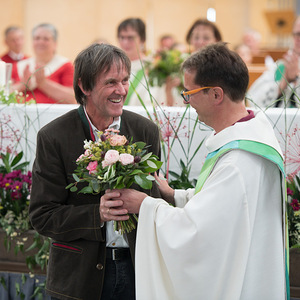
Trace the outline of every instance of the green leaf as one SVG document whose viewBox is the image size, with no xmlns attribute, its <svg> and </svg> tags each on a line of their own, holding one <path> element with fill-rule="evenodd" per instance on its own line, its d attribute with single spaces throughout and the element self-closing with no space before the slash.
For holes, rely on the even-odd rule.
<svg viewBox="0 0 300 300">
<path fill-rule="evenodd" d="M 142 142 L 135 142 L 136 145 L 138 149 L 143 149 L 145 147 L 146 143 Z"/>
<path fill-rule="evenodd" d="M 85 187 L 78 192 L 81 193 L 86 194 L 93 193 L 93 188 L 90 186 L 86 186 L 88 187 Z"/>
<path fill-rule="evenodd" d="M 31 250 L 32 250 L 38 246 L 38 245 L 37 241 L 34 241 L 25 251 L 27 252 Z"/>
<path fill-rule="evenodd" d="M 95 192 L 98 193 L 100 192 L 101 187 L 98 181 L 96 180 L 92 180 L 91 184 L 92 182 L 92 187 Z"/>
<path fill-rule="evenodd" d="M 0 283 L 7 292 L 7 288 L 5 278 L 1 276 L 0 281 Z"/>
<path fill-rule="evenodd" d="M 146 179 L 151 181 L 155 181 L 155 177 L 149 174 L 150 175 L 147 175 Z"/>
<path fill-rule="evenodd" d="M 78 182 L 80 181 L 79 177 L 75 174 L 73 173 L 72 175 L 75 181 Z"/>
<path fill-rule="evenodd" d="M 18 153 L 13 160 L 11 164 L 11 167 L 15 166 L 22 158 L 23 156 L 23 152 L 22 151 Z"/>
<path fill-rule="evenodd" d="M 74 187 L 74 183 L 72 183 L 68 185 L 64 188 L 67 189 L 68 189 L 72 187 L 73 185 Z"/>
<path fill-rule="evenodd" d="M 143 173 L 140 169 L 137 169 L 133 170 L 130 174 L 129 172 L 129 176 L 135 175 L 138 174 Z"/>
<path fill-rule="evenodd" d="M 143 162 L 147 160 L 151 157 L 152 153 L 153 152 L 151 152 L 147 154 L 141 158 L 141 162 Z"/>
<path fill-rule="evenodd" d="M 146 178 L 149 175 L 142 174 L 140 175 L 135 175 L 134 177 L 135 181 L 138 185 L 144 189 L 151 189 L 152 187 L 152 181 L 151 181 Z"/>
<path fill-rule="evenodd" d="M 29 165 L 29 162 L 24 162 L 12 168 L 14 170 L 22 170 L 27 166 Z"/>
<path fill-rule="evenodd" d="M 122 181 L 124 177 L 123 176 L 119 176 L 117 179 L 116 185 L 119 185 Z"/>
<path fill-rule="evenodd" d="M 157 168 L 156 164 L 152 161 L 151 160 L 147 160 L 147 165 L 152 168 L 154 169 L 158 169 Z"/>
<path fill-rule="evenodd" d="M 75 192 L 79 189 L 75 186 L 71 187 L 73 188 L 70 188 L 71 193 L 72 192 Z"/>
</svg>

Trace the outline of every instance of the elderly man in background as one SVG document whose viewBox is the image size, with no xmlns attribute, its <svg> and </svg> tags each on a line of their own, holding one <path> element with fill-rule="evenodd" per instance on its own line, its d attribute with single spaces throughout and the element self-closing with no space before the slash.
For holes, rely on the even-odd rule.
<svg viewBox="0 0 300 300">
<path fill-rule="evenodd" d="M 23 31 L 20 27 L 16 26 L 10 26 L 5 30 L 4 35 L 5 39 L 5 43 L 8 49 L 8 52 L 3 55 L 0 59 L 5 62 L 8 63 L 14 63 L 27 58 L 27 56 L 23 54 L 24 40 L 24 35 Z"/>
<path fill-rule="evenodd" d="M 52 24 L 40 24 L 33 28 L 32 32 L 34 56 L 30 58 L 20 61 L 13 66 L 12 75 L 12 89 L 28 94 L 28 99 L 33 99 L 38 103 L 76 103 L 72 87 L 73 79 L 73 64 L 66 58 L 56 54 L 57 42 L 57 30 Z"/>
</svg>

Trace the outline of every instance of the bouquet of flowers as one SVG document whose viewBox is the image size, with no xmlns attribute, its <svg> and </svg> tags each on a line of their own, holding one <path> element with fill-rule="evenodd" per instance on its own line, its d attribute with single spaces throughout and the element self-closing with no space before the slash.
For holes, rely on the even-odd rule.
<svg viewBox="0 0 300 300">
<path fill-rule="evenodd" d="M 290 247 L 300 247 L 300 190 L 299 192 L 300 184 L 300 179 L 297 175 L 293 177 L 288 177 L 287 186 L 287 193 L 288 197 L 287 208 L 288 223 L 289 231 L 289 241 Z"/>
<path fill-rule="evenodd" d="M 147 153 L 147 145 L 143 142 L 137 142 L 133 143 L 128 141 L 126 137 L 118 134 L 118 130 L 109 129 L 104 132 L 99 132 L 99 141 L 84 141 L 84 154 L 80 155 L 76 161 L 77 167 L 73 174 L 74 182 L 65 187 L 73 192 L 78 190 L 77 184 L 81 182 L 85 182 L 89 183 L 78 192 L 80 193 L 88 193 L 97 194 L 107 189 L 116 189 L 129 188 L 134 182 L 144 189 L 152 189 L 152 182 L 156 179 L 150 174 L 156 171 L 161 167 L 162 163 L 152 152 Z M 135 226 L 131 215 L 128 221 L 115 222 L 115 230 L 122 232 L 130 232 Z M 134 219 L 137 216 L 133 215 Z"/>
<path fill-rule="evenodd" d="M 174 49 L 172 50 L 164 51 L 160 51 L 155 54 L 152 61 L 148 61 L 144 64 L 148 73 L 149 83 L 152 87 L 156 85 L 161 86 L 166 82 L 167 77 L 176 77 L 181 78 L 180 69 L 182 63 L 188 55 L 188 54 L 180 52 L 179 50 Z"/>
</svg>

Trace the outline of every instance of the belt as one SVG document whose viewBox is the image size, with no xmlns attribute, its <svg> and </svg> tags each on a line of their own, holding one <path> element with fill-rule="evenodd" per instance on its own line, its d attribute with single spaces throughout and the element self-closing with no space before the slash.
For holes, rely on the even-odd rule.
<svg viewBox="0 0 300 300">
<path fill-rule="evenodd" d="M 130 258 L 130 252 L 129 248 L 111 248 L 107 247 L 106 250 L 106 258 L 116 261 L 114 260 L 121 260 L 125 259 Z"/>
</svg>

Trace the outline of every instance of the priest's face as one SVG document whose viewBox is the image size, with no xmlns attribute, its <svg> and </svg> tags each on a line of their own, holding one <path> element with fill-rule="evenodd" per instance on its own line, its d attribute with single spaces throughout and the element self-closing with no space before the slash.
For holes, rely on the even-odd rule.
<svg viewBox="0 0 300 300">
<path fill-rule="evenodd" d="M 199 120 L 210 126 L 210 120 L 213 115 L 213 109 L 212 102 L 210 98 L 211 96 L 210 89 L 204 89 L 200 91 L 190 95 L 189 102 L 189 103 L 196 111 L 198 115 Z M 184 86 L 186 90 L 190 91 L 201 88 L 202 86 L 197 85 L 194 81 L 196 73 L 196 71 L 185 71 L 184 76 Z"/>
<path fill-rule="evenodd" d="M 85 91 L 81 88 L 86 96 L 86 109 L 93 122 L 93 119 L 109 120 L 122 114 L 123 105 L 127 95 L 129 86 L 129 75 L 125 67 L 121 65 L 114 64 L 109 71 L 101 73 L 96 80 L 93 90 L 89 91 Z M 101 130 L 100 128 L 97 129 Z"/>
</svg>

